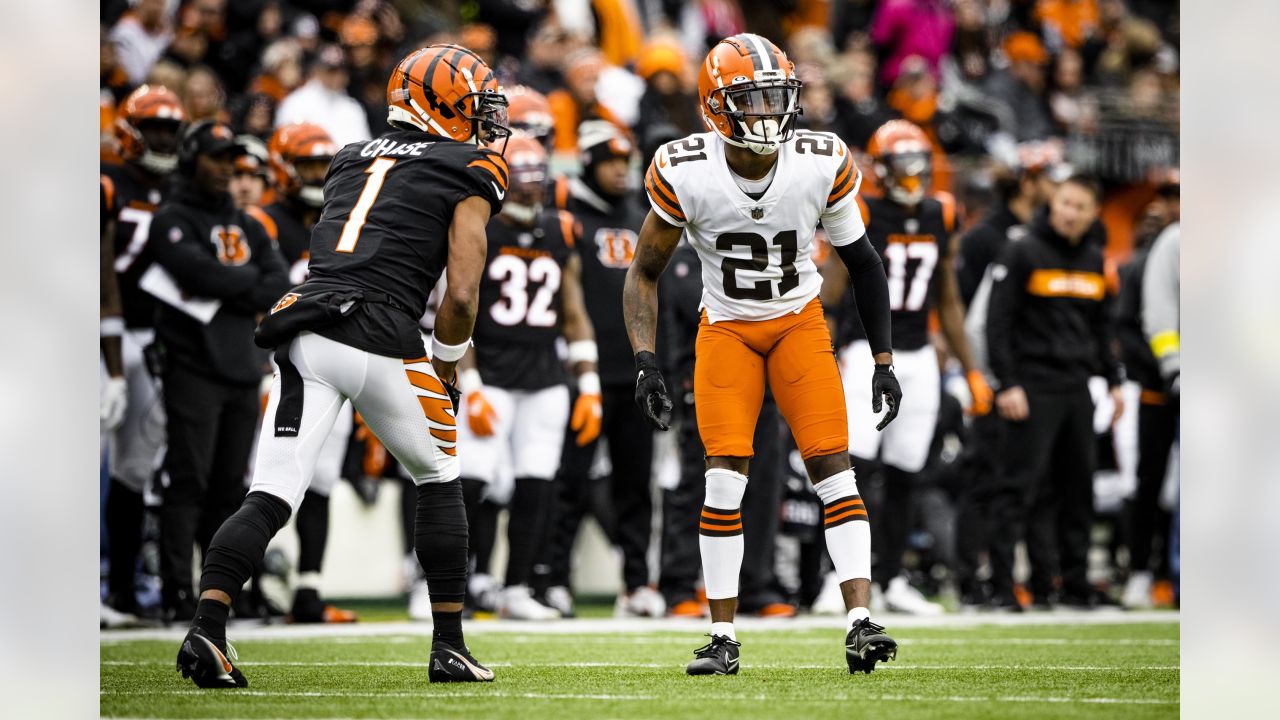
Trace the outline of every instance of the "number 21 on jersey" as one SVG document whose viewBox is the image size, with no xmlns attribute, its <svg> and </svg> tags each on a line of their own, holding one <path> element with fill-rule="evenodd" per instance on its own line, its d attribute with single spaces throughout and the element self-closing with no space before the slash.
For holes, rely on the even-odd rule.
<svg viewBox="0 0 1280 720">
<path fill-rule="evenodd" d="M 365 173 L 369 175 L 364 187 L 343 228 L 338 242 L 335 248 L 335 252 L 350 253 L 354 251 L 370 210 L 381 190 L 387 174 L 398 160 L 389 158 L 379 158 L 373 161 Z"/>
</svg>

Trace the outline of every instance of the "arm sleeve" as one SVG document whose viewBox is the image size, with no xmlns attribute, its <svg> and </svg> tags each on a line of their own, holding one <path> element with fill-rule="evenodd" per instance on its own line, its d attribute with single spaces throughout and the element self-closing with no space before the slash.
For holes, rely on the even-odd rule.
<svg viewBox="0 0 1280 720">
<path fill-rule="evenodd" d="M 646 194 L 653 209 L 662 219 L 673 226 L 684 227 L 687 223 L 687 217 L 681 205 L 674 187 L 661 172 L 658 166 L 663 160 L 665 150 L 659 149 L 650 164 L 645 176 L 645 186 Z"/>
<path fill-rule="evenodd" d="M 262 272 L 254 262 L 238 266 L 225 266 L 201 244 L 202 240 L 194 235 L 173 213 L 161 213 L 156 216 L 150 227 L 148 246 L 158 264 L 171 274 L 180 288 L 193 296 L 226 300 L 238 297 L 252 288 Z"/>
<path fill-rule="evenodd" d="M 988 352 L 991 370 L 1002 389 L 1020 385 L 1014 358 L 1013 341 L 1013 331 L 1023 299 L 1026 279 L 1028 271 L 1019 242 L 1008 245 L 999 261 L 991 266 L 991 283 L 986 331 Z"/>
<path fill-rule="evenodd" d="M 1168 380 L 1180 373 L 1179 265 L 1180 227 L 1174 226 L 1165 230 L 1157 239 L 1149 255 L 1143 278 L 1142 321 L 1144 333 L 1159 364 L 1161 376 Z"/>
<path fill-rule="evenodd" d="M 887 279 L 880 256 L 864 236 L 863 240 L 834 246 L 848 270 L 857 309 L 873 355 L 885 352 L 892 352 L 891 319 Z"/>
</svg>

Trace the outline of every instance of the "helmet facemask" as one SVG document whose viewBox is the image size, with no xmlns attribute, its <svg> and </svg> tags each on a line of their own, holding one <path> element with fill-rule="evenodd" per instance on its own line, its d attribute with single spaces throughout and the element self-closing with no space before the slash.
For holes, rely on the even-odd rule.
<svg viewBox="0 0 1280 720">
<path fill-rule="evenodd" d="M 907 206 L 914 206 L 921 202 L 925 195 L 931 181 L 932 167 L 932 158 L 928 150 L 923 149 L 906 152 L 898 152 L 887 155 L 877 163 L 877 172 L 881 177 L 891 199 L 896 203 Z"/>
<path fill-rule="evenodd" d="M 712 93 L 708 103 L 717 114 L 721 114 L 731 119 L 732 137 L 724 138 L 730 143 L 762 155 L 772 154 L 793 136 L 795 128 L 793 119 L 803 113 L 798 94 L 803 83 L 793 78 L 781 78 L 776 80 L 749 82 L 718 89 Z"/>
<path fill-rule="evenodd" d="M 511 133 L 507 98 L 500 92 L 492 90 L 486 90 L 465 94 L 457 104 L 457 108 L 462 116 L 472 123 L 474 140 L 480 145 L 493 145 L 499 140 L 510 137 Z M 474 114 L 466 114 L 465 109 L 468 98 L 472 100 Z"/>
<path fill-rule="evenodd" d="M 161 176 L 170 174 L 177 168 L 178 160 L 177 151 L 179 134 L 181 126 L 180 121 L 165 119 L 148 119 L 137 122 L 137 136 L 140 140 L 143 150 L 137 161 L 141 167 L 152 174 Z"/>
</svg>

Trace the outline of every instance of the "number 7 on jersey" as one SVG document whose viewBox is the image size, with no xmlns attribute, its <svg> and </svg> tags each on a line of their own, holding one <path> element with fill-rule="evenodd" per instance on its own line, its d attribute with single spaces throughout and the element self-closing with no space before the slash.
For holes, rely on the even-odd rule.
<svg viewBox="0 0 1280 720">
<path fill-rule="evenodd" d="M 336 252 L 353 253 L 370 210 L 380 192 L 388 172 L 398 160 L 387 158 L 377 158 L 365 172 L 369 175 L 364 187 L 344 226 L 338 243 L 335 248 Z"/>
</svg>

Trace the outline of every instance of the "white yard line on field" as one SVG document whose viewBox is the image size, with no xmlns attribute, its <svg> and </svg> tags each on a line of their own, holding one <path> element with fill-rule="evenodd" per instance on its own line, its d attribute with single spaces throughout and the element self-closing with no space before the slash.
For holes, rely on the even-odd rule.
<svg viewBox="0 0 1280 720">
<path fill-rule="evenodd" d="M 453 690 L 441 692 L 421 692 L 283 691 L 237 690 L 222 695 L 240 697 L 348 698 L 358 697 L 379 698 L 418 698 L 440 700 L 455 698 L 511 698 L 543 700 L 654 701 L 660 699 L 655 695 L 622 694 L 526 693 L 478 688 L 473 690 Z M 1177 705 L 1179 701 L 1150 698 L 1074 697 L 1050 696 L 940 696 L 889 694 L 882 695 L 859 693 L 855 695 L 829 695 L 805 701 L 817 703 L 842 703 L 850 701 L 952 702 L 977 703 L 1115 704 L 1128 705 Z M 208 696 L 207 691 L 193 689 L 177 690 L 101 692 L 102 696 Z M 719 702 L 749 701 L 754 702 L 776 699 L 763 694 L 722 696 L 704 699 Z"/>
<path fill-rule="evenodd" d="M 1068 671 L 1097 672 L 1146 671 L 1179 671 L 1179 665 L 1024 665 L 916 664 L 891 662 L 878 665 L 877 670 L 910 671 L 914 670 L 939 671 L 971 670 L 988 671 L 1045 671 L 1049 672 Z M 425 662 L 385 661 L 238 661 L 236 665 L 244 667 L 392 667 L 425 668 L 430 664 Z M 498 662 L 485 665 L 496 668 L 557 668 L 676 668 L 680 666 L 670 663 L 634 662 Z M 766 664 L 744 663 L 743 669 L 777 670 L 796 669 L 809 670 L 840 668 L 839 663 L 816 664 Z M 172 660 L 105 660 L 100 663 L 105 666 L 171 666 Z"/>
<path fill-rule="evenodd" d="M 922 628 L 965 630 L 987 627 L 1019 627 L 1057 624 L 1096 625 L 1139 623 L 1177 624 L 1180 614 L 1172 611 L 1098 612 L 1064 610 L 1040 613 L 947 615 L 926 618 L 885 614 L 876 618 L 891 630 Z M 625 619 L 600 618 L 566 620 L 538 623 L 504 620 L 477 620 L 466 623 L 466 631 L 470 636 L 489 633 L 527 636 L 672 632 L 707 632 L 707 621 L 694 619 Z M 320 639 L 335 640 L 376 636 L 431 636 L 432 624 L 417 622 L 375 622 L 344 625 L 253 625 L 233 623 L 230 628 L 231 637 L 242 640 L 271 639 Z M 764 631 L 841 630 L 844 626 L 845 618 L 836 616 L 805 616 L 787 619 L 740 618 L 734 623 L 740 632 Z M 99 634 L 104 643 L 134 640 L 179 640 L 186 634 L 185 626 L 160 629 L 104 630 Z M 666 643 L 664 638 L 648 638 Z"/>
</svg>

